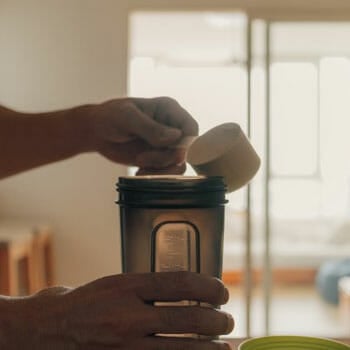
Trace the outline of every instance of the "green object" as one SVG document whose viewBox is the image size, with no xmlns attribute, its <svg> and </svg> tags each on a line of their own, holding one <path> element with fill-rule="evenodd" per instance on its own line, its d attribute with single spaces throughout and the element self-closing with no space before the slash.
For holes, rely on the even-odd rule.
<svg viewBox="0 0 350 350">
<path fill-rule="evenodd" d="M 255 338 L 242 342 L 238 348 L 238 350 L 343 350 L 350 349 L 350 346 L 339 342 L 328 339 L 322 338 L 311 337 L 301 336 L 268 336 L 266 337 Z"/>
</svg>

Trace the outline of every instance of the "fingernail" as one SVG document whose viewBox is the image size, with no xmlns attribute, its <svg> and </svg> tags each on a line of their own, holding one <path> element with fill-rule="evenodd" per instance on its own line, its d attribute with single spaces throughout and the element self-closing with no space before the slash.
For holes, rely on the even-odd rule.
<svg viewBox="0 0 350 350">
<path fill-rule="evenodd" d="M 163 131 L 162 135 L 160 137 L 161 141 L 172 140 L 178 139 L 181 135 L 182 134 L 180 130 L 175 128 L 164 128 Z"/>
<path fill-rule="evenodd" d="M 233 315 L 231 315 L 227 313 L 226 312 L 227 324 L 227 328 L 225 334 L 227 334 L 231 333 L 234 327 L 234 320 L 232 316 Z"/>
<path fill-rule="evenodd" d="M 182 150 L 177 150 L 175 157 L 176 165 L 179 166 L 183 165 L 185 163 L 185 159 L 186 155 L 184 151 Z"/>
<path fill-rule="evenodd" d="M 223 350 L 232 350 L 232 348 L 230 344 L 228 343 L 222 343 L 222 346 Z"/>
<path fill-rule="evenodd" d="M 227 303 L 229 300 L 229 291 L 225 286 L 224 297 L 224 303 Z"/>
<path fill-rule="evenodd" d="M 172 146 L 170 147 L 174 148 L 187 150 L 190 146 L 195 140 L 198 137 L 196 136 L 183 136 L 178 142 Z"/>
</svg>

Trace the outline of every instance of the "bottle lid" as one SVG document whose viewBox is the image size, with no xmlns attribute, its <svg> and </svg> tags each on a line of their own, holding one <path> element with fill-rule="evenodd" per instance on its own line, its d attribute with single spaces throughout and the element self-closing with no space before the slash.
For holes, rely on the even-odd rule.
<svg viewBox="0 0 350 350">
<path fill-rule="evenodd" d="M 141 176 L 119 177 L 117 188 L 119 195 L 118 204 L 123 206 L 157 208 L 175 208 L 214 207 L 224 205 L 227 201 L 225 197 L 226 187 L 222 178 L 217 176 L 213 177 L 199 176 L 155 175 L 149 176 Z"/>
</svg>

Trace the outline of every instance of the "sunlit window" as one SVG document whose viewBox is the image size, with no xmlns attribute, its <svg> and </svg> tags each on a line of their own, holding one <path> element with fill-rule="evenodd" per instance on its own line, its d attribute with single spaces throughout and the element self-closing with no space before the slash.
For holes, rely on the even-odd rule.
<svg viewBox="0 0 350 350">
<path fill-rule="evenodd" d="M 319 160 L 319 138 L 318 73 L 316 65 L 312 63 L 302 62 L 285 62 L 272 64 L 271 73 L 271 144 L 272 176 L 316 176 L 318 172 Z"/>
<path fill-rule="evenodd" d="M 131 46 L 129 72 L 129 94 L 133 96 L 153 97 L 166 95 L 176 99 L 179 103 L 191 113 L 198 122 L 200 134 L 222 123 L 231 122 L 238 123 L 245 131 L 247 116 L 247 78 L 244 64 L 245 54 L 245 47 L 243 43 L 246 16 L 239 13 L 213 13 L 206 12 L 189 14 L 184 13 L 134 14 L 131 18 Z M 245 208 L 244 189 L 230 195 L 229 207 L 242 212 Z M 186 174 L 194 174 L 193 170 L 189 168 Z M 188 34 L 183 37 L 183 30 Z M 161 32 L 159 26 L 164 26 Z"/>
<path fill-rule="evenodd" d="M 229 195 L 229 203 L 226 207 L 223 272 L 243 277 L 247 248 L 247 212 L 251 219 L 251 263 L 257 271 L 268 264 L 264 258 L 268 255 L 271 260 L 272 273 L 277 272 L 284 278 L 290 274 L 298 277 L 298 271 L 315 271 L 322 262 L 331 257 L 348 257 L 350 240 L 343 234 L 344 243 L 339 246 L 331 244 L 340 222 L 349 228 L 350 216 L 350 162 L 347 157 L 350 147 L 350 47 L 350 26 L 345 23 L 336 23 L 271 22 L 271 53 L 266 55 L 266 23 L 262 20 L 254 20 L 252 24 L 252 65 L 250 85 L 251 101 L 251 140 L 262 160 L 262 166 L 251 187 L 251 208 L 247 210 L 246 187 Z M 168 95 L 178 100 L 198 121 L 201 134 L 220 123 L 236 122 L 247 132 L 247 73 L 246 40 L 247 18 L 243 13 L 191 12 L 145 13 L 134 13 L 130 19 L 129 95 L 148 97 Z M 283 333 L 296 330 L 308 333 L 313 324 L 307 321 L 285 323 L 293 314 L 294 308 L 278 310 L 288 304 L 279 294 L 271 303 L 280 307 L 273 312 L 272 330 Z M 228 307 L 234 307 L 237 323 L 236 336 L 244 335 L 244 299 L 240 298 L 243 287 L 235 285 L 234 295 Z M 270 101 L 268 99 L 266 70 L 270 56 Z M 261 324 L 255 316 L 252 325 L 254 334 L 261 334 Z M 314 281 L 310 279 L 307 291 L 315 299 Z M 333 317 L 326 325 L 335 333 L 337 320 Z M 309 303 L 309 299 L 304 299 L 299 306 L 298 317 Z M 266 172 L 266 159 L 270 160 L 270 172 Z M 262 302 L 257 292 L 253 304 Z M 270 119 L 265 115 L 270 102 Z M 262 312 L 258 306 L 256 315 L 261 316 Z M 270 136 L 270 148 L 265 147 Z M 260 287 L 253 285 L 254 293 Z M 319 312 L 325 312 L 323 304 Z M 270 248 L 265 244 L 270 239 Z M 291 300 L 299 299 L 294 295 Z"/>
<path fill-rule="evenodd" d="M 350 207 L 349 187 L 350 183 L 350 164 L 345 155 L 350 148 L 350 139 L 348 135 L 350 128 L 350 59 L 335 57 L 321 58 L 317 63 L 286 62 L 276 63 L 272 65 L 271 90 L 272 107 L 271 126 L 271 162 L 273 180 L 271 184 L 272 202 L 272 213 L 277 217 L 307 218 L 337 216 L 346 215 Z"/>
</svg>

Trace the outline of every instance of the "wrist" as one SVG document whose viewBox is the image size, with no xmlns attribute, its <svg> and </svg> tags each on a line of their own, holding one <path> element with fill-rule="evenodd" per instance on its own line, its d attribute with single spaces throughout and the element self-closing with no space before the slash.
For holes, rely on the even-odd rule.
<svg viewBox="0 0 350 350">
<path fill-rule="evenodd" d="M 91 124 L 89 116 L 92 105 L 83 105 L 53 112 L 33 113 L 14 112 L 14 116 L 21 121 L 21 124 L 26 126 L 25 130 L 27 136 L 29 135 L 33 138 L 43 140 L 47 139 L 47 143 L 54 152 L 56 156 L 64 158 L 87 152 L 92 151 L 91 142 L 93 135 L 93 129 L 90 124 Z"/>
<path fill-rule="evenodd" d="M 39 350 L 44 349 L 72 349 L 72 343 L 68 331 L 65 326 L 65 318 L 66 314 L 65 309 L 64 295 L 70 291 L 70 288 L 62 287 L 53 287 L 42 291 L 33 295 L 24 297 L 0 297 L 0 349 L 35 349 Z"/>
<path fill-rule="evenodd" d="M 11 345 L 13 340 L 13 337 L 17 335 L 16 328 L 16 320 L 13 318 L 16 317 L 16 313 L 13 307 L 14 303 L 15 303 L 17 298 L 13 298 L 4 296 L 0 296 L 0 348 L 2 349 L 4 348 L 11 349 Z"/>
<path fill-rule="evenodd" d="M 95 151 L 94 143 L 94 132 L 92 120 L 92 111 L 95 105 L 83 105 L 81 106 L 75 107 L 66 111 L 64 111 L 67 125 L 68 125 L 68 130 L 66 131 L 66 135 L 70 135 L 69 139 L 71 140 L 72 146 L 76 154 L 90 152 Z"/>
</svg>

